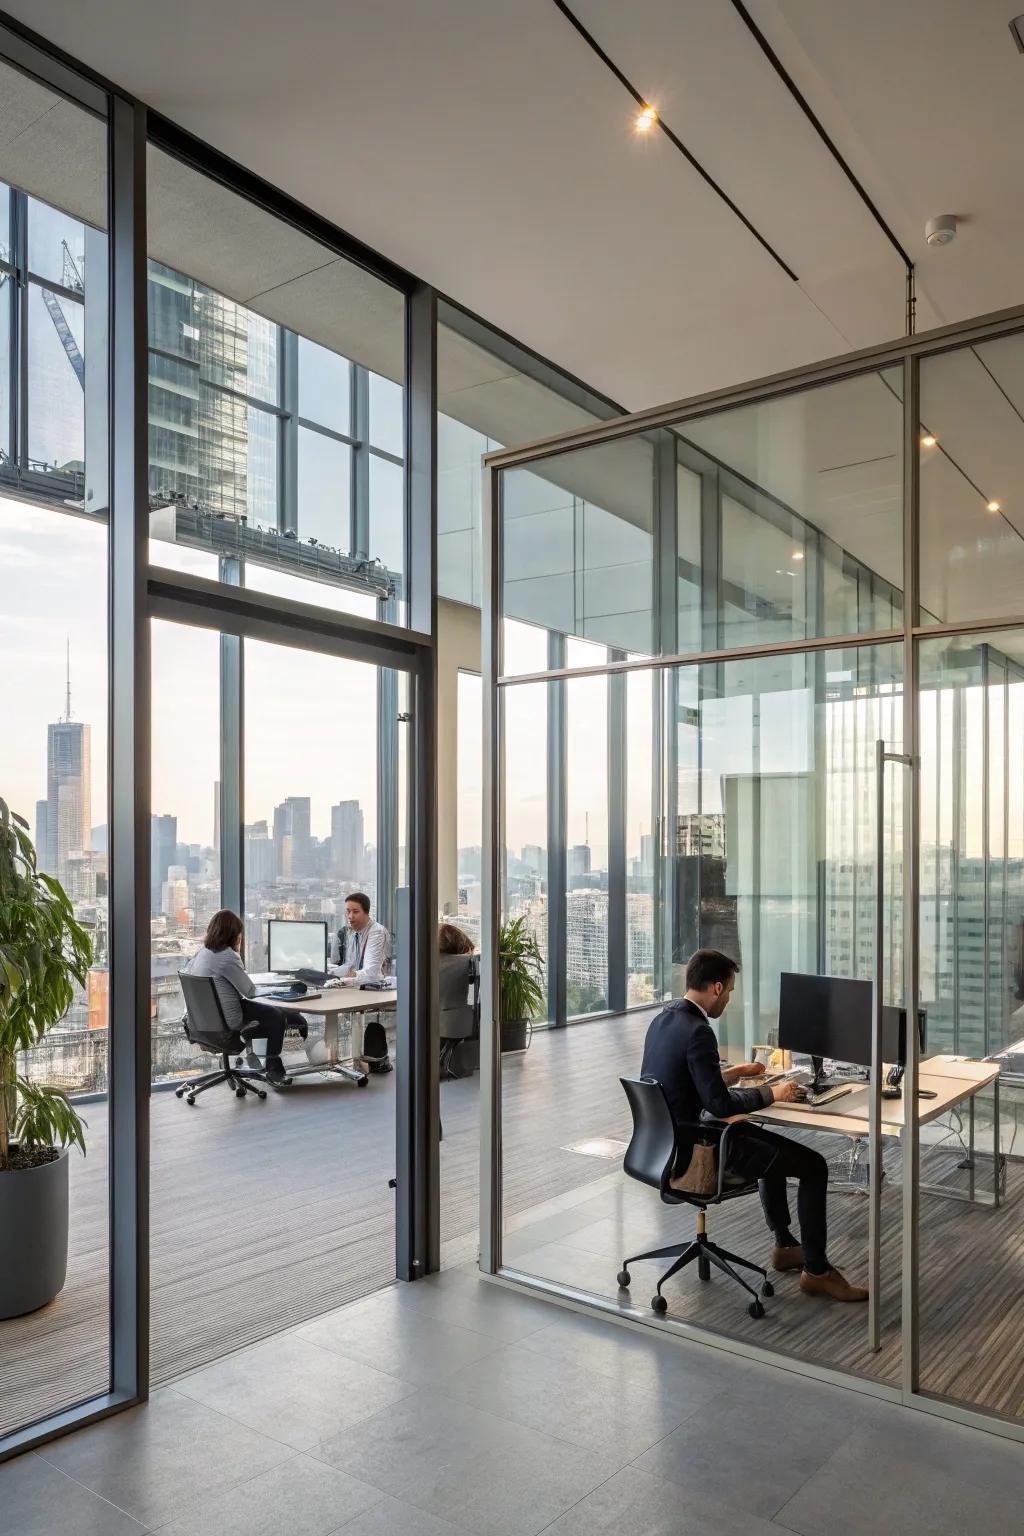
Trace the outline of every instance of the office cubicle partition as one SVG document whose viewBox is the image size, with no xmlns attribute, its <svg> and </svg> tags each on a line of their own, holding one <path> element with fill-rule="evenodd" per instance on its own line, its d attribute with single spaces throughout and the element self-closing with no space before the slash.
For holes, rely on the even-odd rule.
<svg viewBox="0 0 1024 1536">
<path fill-rule="evenodd" d="M 501 1280 L 571 1297 L 635 1324 L 670 1329 L 926 1409 L 1024 1438 L 1024 1356 L 1002 1328 L 1019 1229 L 1012 1141 L 1017 1111 L 984 1059 L 1024 1036 L 1024 771 L 1021 750 L 1024 519 L 1013 500 L 1024 466 L 1024 310 L 1014 310 L 488 456 L 485 462 L 485 956 L 504 917 L 524 915 L 540 941 L 551 927 L 567 934 L 566 952 L 542 951 L 547 994 L 575 992 L 574 1013 L 595 1021 L 545 1039 L 536 1059 L 501 1056 L 495 1027 L 484 1029 L 483 1269 Z M 733 1002 L 717 1025 L 724 1057 L 736 1063 L 777 1044 L 781 972 L 862 977 L 873 983 L 874 1061 L 856 1113 L 798 1127 L 830 1160 L 830 1256 L 851 1278 L 871 1284 L 869 1306 L 810 1308 L 780 1276 L 764 1318 L 751 1318 L 723 1288 L 683 1274 L 669 1285 L 667 1319 L 648 1307 L 658 1270 L 640 1264 L 627 1292 L 616 1284 L 622 1258 L 679 1234 L 681 1216 L 621 1172 L 631 1125 L 618 1079 L 638 1072 L 650 1009 L 682 993 L 685 958 L 700 945 L 724 950 L 741 963 Z M 881 1010 L 893 1004 L 926 1011 L 927 1043 L 909 1047 L 901 1107 L 930 1092 L 904 1131 L 882 1095 Z M 524 900 L 520 871 L 545 794 L 568 809 L 569 833 L 542 900 Z M 630 1013 L 609 991 L 607 931 L 626 925 L 648 982 L 647 1013 Z M 709 1215 L 711 1232 L 760 1263 L 771 1244 L 756 1201 L 739 1201 Z M 521 1171 L 540 1139 L 552 1170 L 547 1189 L 525 1189 Z M 484 1019 L 497 1017 L 498 972 L 485 965 Z"/>
</svg>

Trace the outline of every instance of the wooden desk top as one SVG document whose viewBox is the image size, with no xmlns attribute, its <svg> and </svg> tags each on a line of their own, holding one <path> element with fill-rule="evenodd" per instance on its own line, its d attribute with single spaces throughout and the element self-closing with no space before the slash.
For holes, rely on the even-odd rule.
<svg viewBox="0 0 1024 1536">
<path fill-rule="evenodd" d="M 936 1091 L 935 1099 L 917 1099 L 917 1121 L 919 1125 L 927 1124 L 945 1114 L 959 1102 L 992 1083 L 999 1075 L 998 1063 L 972 1063 L 951 1058 L 940 1057 L 923 1062 L 919 1086 Z M 753 1112 L 752 1118 L 768 1123 L 833 1132 L 853 1137 L 863 1137 L 867 1132 L 870 1110 L 868 1090 L 865 1084 L 835 1102 L 835 1110 L 815 1110 L 796 1104 L 776 1104 Z M 883 1135 L 900 1136 L 905 1124 L 904 1111 L 906 1100 L 902 1098 L 881 1100 L 881 1130 Z M 959 1075 L 959 1071 L 969 1069 L 969 1075 Z M 940 1070 L 932 1071 L 933 1064 Z"/>
<path fill-rule="evenodd" d="M 386 1011 L 397 1007 L 397 990 L 379 991 L 364 991 L 357 987 L 338 987 L 322 991 L 319 996 L 311 999 L 300 998 L 294 1001 L 284 1001 L 276 998 L 264 999 L 287 1011 L 324 1015 L 351 1012 Z"/>
</svg>

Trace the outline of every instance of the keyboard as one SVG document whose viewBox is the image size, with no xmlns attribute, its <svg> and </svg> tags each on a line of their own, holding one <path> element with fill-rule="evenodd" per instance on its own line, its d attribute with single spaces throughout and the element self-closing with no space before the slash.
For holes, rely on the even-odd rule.
<svg viewBox="0 0 1024 1536">
<path fill-rule="evenodd" d="M 852 1086 L 834 1086 L 815 1096 L 808 1096 L 803 1102 L 804 1106 L 812 1110 L 821 1110 L 829 1108 L 834 1102 L 850 1094 L 854 1091 Z"/>
</svg>

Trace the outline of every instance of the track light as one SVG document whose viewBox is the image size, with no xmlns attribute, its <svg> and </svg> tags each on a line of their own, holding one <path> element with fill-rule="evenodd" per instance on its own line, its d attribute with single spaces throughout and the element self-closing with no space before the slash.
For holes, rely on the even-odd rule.
<svg viewBox="0 0 1024 1536">
<path fill-rule="evenodd" d="M 990 500 L 987 504 L 987 510 L 991 513 L 999 513 L 1001 510 L 1001 504 L 995 500 Z"/>
<path fill-rule="evenodd" d="M 924 434 L 921 439 L 921 446 L 927 448 L 935 447 L 937 443 L 937 438 L 931 434 Z"/>
<path fill-rule="evenodd" d="M 658 113 L 654 107 L 647 103 L 637 115 L 634 126 L 637 133 L 648 133 L 658 123 Z"/>
</svg>

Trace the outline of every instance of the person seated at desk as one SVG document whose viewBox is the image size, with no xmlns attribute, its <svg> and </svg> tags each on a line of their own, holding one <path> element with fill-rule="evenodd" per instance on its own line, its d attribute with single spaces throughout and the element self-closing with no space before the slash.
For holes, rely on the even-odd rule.
<svg viewBox="0 0 1024 1536">
<path fill-rule="evenodd" d="M 347 897 L 345 903 L 347 926 L 338 930 L 331 942 L 332 973 L 357 985 L 367 982 L 378 982 L 392 973 L 392 944 L 390 934 L 384 925 L 371 919 L 369 898 L 364 892 L 354 892 Z M 378 1018 L 367 1023 L 364 1032 L 362 1057 L 371 1072 L 386 1072 L 391 1070 L 384 1025 Z"/>
<path fill-rule="evenodd" d="M 702 1113 L 726 1122 L 775 1102 L 799 1102 L 804 1092 L 791 1081 L 745 1088 L 732 1088 L 734 1082 L 764 1074 L 761 1064 L 723 1067 L 711 1021 L 722 1016 L 731 999 L 739 964 L 715 950 L 698 950 L 687 963 L 685 997 L 666 1006 L 649 1025 L 640 1073 L 661 1083 L 677 1127 L 700 1120 Z M 845 1302 L 866 1302 L 868 1290 L 851 1285 L 828 1261 L 826 1203 L 828 1171 L 825 1160 L 816 1150 L 744 1120 L 729 1134 L 727 1172 L 745 1181 L 757 1178 L 764 1215 L 775 1242 L 771 1263 L 777 1271 L 801 1269 L 799 1287 L 804 1293 Z M 798 1179 L 798 1208 L 801 1243 L 791 1233 L 786 1178 Z M 692 1132 L 678 1131 L 682 1149 L 693 1144 Z"/>
<path fill-rule="evenodd" d="M 256 1040 L 266 1040 L 266 1072 L 270 1083 L 281 1083 L 286 1077 L 281 1057 L 285 1031 L 295 1023 L 285 1011 L 268 1002 L 255 1000 L 256 987 L 245 969 L 241 954 L 245 927 L 238 915 L 229 909 L 220 909 L 210 920 L 201 948 L 186 967 L 190 975 L 212 978 L 228 1027 L 239 1032 L 250 1045 Z"/>
</svg>

